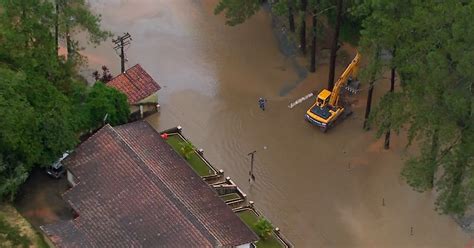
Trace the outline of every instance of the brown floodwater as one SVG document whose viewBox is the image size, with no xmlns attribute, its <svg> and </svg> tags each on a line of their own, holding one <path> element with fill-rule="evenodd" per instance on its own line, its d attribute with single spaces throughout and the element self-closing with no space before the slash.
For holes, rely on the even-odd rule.
<svg viewBox="0 0 474 248">
<path fill-rule="evenodd" d="M 163 87 L 159 93 L 161 112 L 146 118 L 158 131 L 181 124 L 185 134 L 196 146 L 204 149 L 206 157 L 218 168 L 222 168 L 249 196 L 260 210 L 298 247 L 464 247 L 471 237 L 462 231 L 450 217 L 440 215 L 434 211 L 434 192 L 416 193 L 398 176 L 404 160 L 411 152 L 405 149 L 406 139 L 393 135 L 391 150 L 382 150 L 382 141 L 374 138 L 374 132 L 364 132 L 362 126 L 367 91 L 363 90 L 354 102 L 354 114 L 325 135 L 304 120 L 303 115 L 312 102 L 307 101 L 291 110 L 287 108 L 288 103 L 315 89 L 321 89 L 326 83 L 328 72 L 327 60 L 323 57 L 318 66 L 317 72 L 304 78 L 308 60 L 283 52 L 273 29 L 270 15 L 263 10 L 243 24 L 236 27 L 225 26 L 223 17 L 213 15 L 214 0 L 89 0 L 93 9 L 102 14 L 103 26 L 116 34 L 129 32 L 133 38 L 132 45 L 126 49 L 129 67 L 139 62 Z M 87 47 L 84 53 L 89 59 L 88 69 L 83 70 L 85 76 L 105 63 L 115 75 L 119 72 L 120 62 L 111 40 L 97 47 Z M 256 149 L 255 171 L 256 181 L 250 185 L 248 181 L 249 161 L 247 154 Z M 376 99 L 387 91 L 389 82 L 385 80 L 377 83 L 375 93 Z M 268 109 L 264 112 L 258 108 L 257 100 L 260 96 L 268 99 Z M 345 47 L 346 58 L 340 60 L 341 64 L 348 63 L 355 51 Z"/>
</svg>

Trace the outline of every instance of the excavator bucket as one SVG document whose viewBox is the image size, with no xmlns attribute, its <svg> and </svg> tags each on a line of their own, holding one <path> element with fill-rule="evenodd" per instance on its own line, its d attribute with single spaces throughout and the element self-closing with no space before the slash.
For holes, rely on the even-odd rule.
<svg viewBox="0 0 474 248">
<path fill-rule="evenodd" d="M 347 85 L 343 88 L 346 90 L 352 95 L 357 94 L 360 88 L 360 81 L 356 80 L 352 80 L 347 83 Z"/>
</svg>

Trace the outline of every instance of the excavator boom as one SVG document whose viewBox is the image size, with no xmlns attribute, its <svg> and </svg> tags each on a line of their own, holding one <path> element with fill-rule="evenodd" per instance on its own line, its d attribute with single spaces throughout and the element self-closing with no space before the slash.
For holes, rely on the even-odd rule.
<svg viewBox="0 0 474 248">
<path fill-rule="evenodd" d="M 338 79 L 332 91 L 329 104 L 333 106 L 337 106 L 338 104 L 341 89 L 342 89 L 347 82 L 349 78 L 350 77 L 354 77 L 357 75 L 359 62 L 360 62 L 360 55 L 358 51 L 356 55 L 352 61 Z"/>
</svg>

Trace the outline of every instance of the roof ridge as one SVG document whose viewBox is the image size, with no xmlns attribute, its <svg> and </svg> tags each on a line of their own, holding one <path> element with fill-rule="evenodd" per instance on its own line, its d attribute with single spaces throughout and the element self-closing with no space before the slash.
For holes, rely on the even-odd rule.
<svg viewBox="0 0 474 248">
<path fill-rule="evenodd" d="M 213 235 L 209 229 L 199 220 L 183 202 L 170 188 L 166 183 L 162 180 L 152 171 L 152 174 L 155 175 L 155 178 L 160 181 L 167 190 L 185 209 L 185 210 L 191 214 L 191 216 L 195 218 L 200 225 L 201 226 L 206 230 L 207 235 L 203 233 L 200 234 L 207 238 L 209 237 L 207 236 L 211 236 L 218 246 L 222 246 L 221 242 L 219 241 L 217 237 Z M 119 132 L 112 127 L 113 132 L 117 135 L 120 139 L 133 153 L 140 161 L 141 162 L 151 171 L 150 166 L 140 154 L 134 149 Z M 158 134 L 159 134 L 152 126 L 147 123 L 143 121 L 137 121 L 137 122 L 145 124 Z M 189 221 L 192 225 L 196 225 L 190 219 Z M 134 124 L 132 123 L 122 125 L 122 126 Z M 141 170 L 144 170 L 146 168 L 140 167 Z M 180 207 L 176 205 L 175 206 L 179 209 L 181 208 Z M 145 175 L 149 174 L 144 171 Z M 208 239 L 209 243 L 210 242 L 212 241 Z M 197 228 L 195 229 L 199 230 L 201 229 Z"/>
<path fill-rule="evenodd" d="M 71 155 L 75 153 L 77 149 L 76 148 L 82 146 L 86 143 L 88 143 L 100 133 L 104 128 L 109 127 L 113 129 L 113 127 L 108 123 L 106 123 L 106 124 L 99 128 L 94 131 L 93 134 L 86 139 L 82 142 L 81 141 L 78 145 L 69 156 L 66 157 L 62 162 L 63 164 L 67 164 L 69 160 L 70 160 L 72 156 Z M 67 191 L 63 193 L 63 194 L 67 192 Z"/>
<path fill-rule="evenodd" d="M 105 83 L 106 85 L 112 82 L 113 80 L 117 78 L 123 74 L 124 74 L 129 70 L 137 66 L 138 65 L 140 66 L 138 62 L 137 64 L 136 64 L 128 69 L 126 70 L 124 71 L 126 72 L 121 72 L 117 75 L 115 76 L 109 81 Z"/>
</svg>

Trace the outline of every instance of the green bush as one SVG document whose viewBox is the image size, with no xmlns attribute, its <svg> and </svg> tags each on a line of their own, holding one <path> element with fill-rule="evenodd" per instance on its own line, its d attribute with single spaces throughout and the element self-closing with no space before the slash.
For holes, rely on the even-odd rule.
<svg viewBox="0 0 474 248">
<path fill-rule="evenodd" d="M 185 157 L 186 160 L 188 160 L 192 157 L 191 156 L 195 149 L 194 145 L 193 145 L 189 142 L 183 141 L 185 142 L 180 142 L 180 150 L 181 154 Z"/>
<path fill-rule="evenodd" d="M 254 225 L 254 229 L 259 237 L 263 240 L 265 240 L 271 236 L 272 234 L 273 228 L 270 222 L 262 217 L 260 217 L 256 223 Z"/>
</svg>

